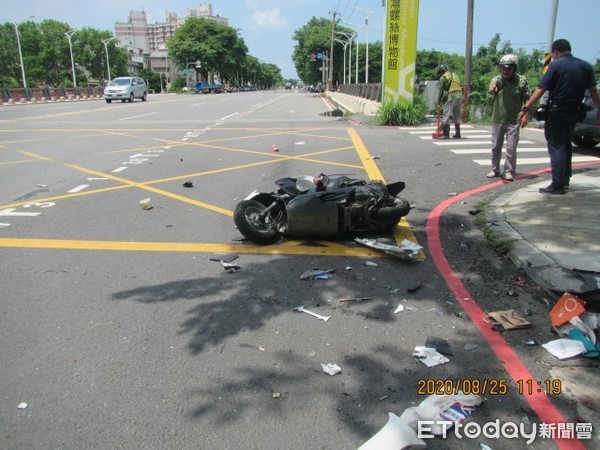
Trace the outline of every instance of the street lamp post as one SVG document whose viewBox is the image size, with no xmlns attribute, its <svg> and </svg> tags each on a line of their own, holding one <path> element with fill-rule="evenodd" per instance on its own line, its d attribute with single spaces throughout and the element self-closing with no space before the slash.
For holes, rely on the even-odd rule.
<svg viewBox="0 0 600 450">
<path fill-rule="evenodd" d="M 372 14 L 374 14 L 374 11 L 367 10 L 363 8 L 357 7 L 356 6 L 352 8 L 361 12 L 365 15 L 366 39 L 366 44 L 365 67 L 365 83 L 368 83 L 369 67 L 369 19 Z"/>
<path fill-rule="evenodd" d="M 335 38 L 334 40 L 337 42 L 341 43 L 343 46 L 343 53 L 344 51 L 343 58 L 343 83 L 345 86 L 346 82 L 346 49 L 349 43 L 350 42 L 340 40 L 340 39 Z"/>
<path fill-rule="evenodd" d="M 18 21 L 12 22 L 14 26 L 17 40 L 19 54 L 23 85 L 24 88 L 27 88 L 25 73 L 22 52 L 20 42 L 20 38 L 19 34 L 18 25 L 24 21 L 28 20 L 36 16 L 29 16 L 27 17 L 22 19 Z"/>
<path fill-rule="evenodd" d="M 356 40 L 356 53 L 355 74 L 355 84 L 358 83 L 358 56 L 359 48 L 358 35 L 361 29 L 365 28 L 365 26 L 363 25 L 357 25 L 350 22 L 344 21 L 344 23 L 348 24 L 354 28 L 354 33 Z"/>
<path fill-rule="evenodd" d="M 111 41 L 118 38 L 115 36 L 102 40 L 102 42 L 104 45 L 106 56 L 107 69 L 108 79 L 109 83 L 111 80 L 111 74 L 109 61 L 108 44 Z"/>
<path fill-rule="evenodd" d="M 72 43 L 72 39 L 71 41 L 72 36 L 77 30 L 78 29 L 74 29 L 67 32 L 66 31 L 65 36 L 67 36 L 69 44 L 71 60 L 72 70 L 73 82 L 75 89 L 77 86 L 75 72 L 74 60 L 73 58 Z"/>
</svg>

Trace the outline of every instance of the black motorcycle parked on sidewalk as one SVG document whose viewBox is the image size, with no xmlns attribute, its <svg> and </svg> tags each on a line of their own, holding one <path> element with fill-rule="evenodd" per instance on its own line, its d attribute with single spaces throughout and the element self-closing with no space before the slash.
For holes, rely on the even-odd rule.
<svg viewBox="0 0 600 450">
<path fill-rule="evenodd" d="M 411 205 L 406 199 L 397 196 L 405 187 L 404 181 L 385 185 L 382 181 L 367 181 L 342 175 L 330 175 L 321 174 L 316 177 L 310 176 L 288 177 L 276 181 L 278 191 L 269 193 L 255 191 L 237 205 L 234 212 L 234 222 L 238 230 L 248 239 L 256 243 L 265 245 L 277 242 L 283 235 L 294 238 L 323 239 L 335 238 L 351 233 L 361 233 L 391 229 L 410 211 Z"/>
</svg>

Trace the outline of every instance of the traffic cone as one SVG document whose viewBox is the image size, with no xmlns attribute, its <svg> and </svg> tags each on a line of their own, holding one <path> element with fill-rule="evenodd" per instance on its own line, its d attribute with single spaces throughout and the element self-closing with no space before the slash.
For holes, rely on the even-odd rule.
<svg viewBox="0 0 600 450">
<path fill-rule="evenodd" d="M 272 151 L 277 152 L 279 151 L 279 149 L 274 143 L 272 146 Z"/>
</svg>

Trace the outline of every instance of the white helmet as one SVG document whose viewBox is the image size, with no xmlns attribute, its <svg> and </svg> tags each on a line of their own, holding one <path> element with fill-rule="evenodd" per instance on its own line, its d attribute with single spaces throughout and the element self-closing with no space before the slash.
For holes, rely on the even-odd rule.
<svg viewBox="0 0 600 450">
<path fill-rule="evenodd" d="M 509 54 L 502 56 L 499 62 L 499 66 L 501 67 L 506 66 L 513 66 L 516 68 L 518 64 L 518 59 L 517 55 L 512 54 Z"/>
</svg>

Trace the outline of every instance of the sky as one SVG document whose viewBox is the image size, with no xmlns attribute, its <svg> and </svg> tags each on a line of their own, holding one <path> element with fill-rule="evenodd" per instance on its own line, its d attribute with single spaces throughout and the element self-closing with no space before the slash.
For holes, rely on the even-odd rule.
<svg viewBox="0 0 600 450">
<path fill-rule="evenodd" d="M 285 78 L 297 78 L 291 57 L 295 43 L 292 39 L 294 32 L 302 27 L 313 17 L 331 19 L 333 11 L 337 11 L 337 17 L 358 26 L 364 25 L 368 14 L 370 24 L 359 31 L 359 42 L 364 43 L 368 37 L 369 42 L 383 41 L 384 13 L 383 0 L 212 0 L 213 14 L 228 18 L 230 26 L 237 28 L 249 49 L 249 53 L 264 62 L 277 65 Z M 488 45 L 494 34 L 499 33 L 502 41 L 509 41 L 515 49 L 522 48 L 528 51 L 535 49 L 545 50 L 550 34 L 553 2 L 559 2 L 554 38 L 564 38 L 570 40 L 574 55 L 593 63 L 600 58 L 600 36 L 598 22 L 600 15 L 600 0 L 474 0 L 473 53 L 481 46 Z M 189 0 L 104 0 L 84 3 L 76 0 L 53 0 L 47 3 L 36 0 L 1 1 L 5 4 L 0 9 L 0 22 L 14 22 L 31 15 L 35 16 L 32 20 L 39 22 L 45 19 L 55 19 L 77 28 L 89 27 L 114 32 L 114 22 L 127 22 L 130 10 L 146 10 L 149 22 L 163 22 L 166 10 L 174 11 L 180 17 L 184 17 L 188 8 L 195 8 L 210 1 L 193 2 Z M 465 55 L 466 47 L 467 0 L 419 0 L 418 50 L 435 50 Z"/>
</svg>

